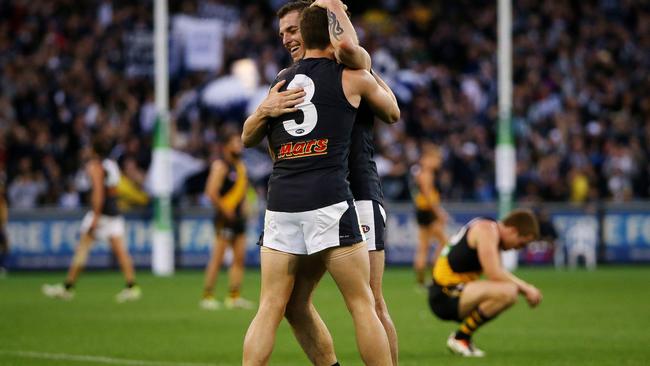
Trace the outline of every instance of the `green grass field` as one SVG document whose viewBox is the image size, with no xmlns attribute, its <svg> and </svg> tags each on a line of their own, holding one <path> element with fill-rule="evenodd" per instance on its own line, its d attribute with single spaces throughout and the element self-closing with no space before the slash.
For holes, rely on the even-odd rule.
<svg viewBox="0 0 650 366">
<path fill-rule="evenodd" d="M 91 272 L 83 274 L 74 301 L 64 302 L 45 298 L 40 292 L 41 284 L 62 281 L 63 273 L 12 273 L 8 278 L 0 280 L 0 365 L 92 365 L 195 366 L 240 364 L 242 341 L 254 310 L 225 310 L 209 313 L 198 308 L 203 273 L 197 271 L 180 272 L 172 278 L 157 278 L 141 270 L 138 278 L 145 294 L 140 302 L 117 305 L 112 298 L 123 284 L 118 272 Z M 595 272 L 578 271 L 572 272 L 549 269 L 520 269 L 517 274 L 538 286 L 544 292 L 544 301 L 538 309 L 530 310 L 523 299 L 512 309 L 479 331 L 475 338 L 476 344 L 488 353 L 485 359 L 463 359 L 450 355 L 444 346 L 445 339 L 456 325 L 435 320 L 429 312 L 424 295 L 415 290 L 413 277 L 409 269 L 389 269 L 385 276 L 385 295 L 400 336 L 400 365 L 647 365 L 650 359 L 650 267 L 600 268 Z M 352 323 L 332 280 L 327 276 L 317 291 L 316 304 L 333 335 L 341 365 L 361 365 L 355 344 Z M 309 365 L 307 361 L 284 321 L 279 330 L 271 365 Z M 257 300 L 260 273 L 252 270 L 247 273 L 244 296 Z M 223 274 L 217 294 L 224 295 Z"/>
</svg>

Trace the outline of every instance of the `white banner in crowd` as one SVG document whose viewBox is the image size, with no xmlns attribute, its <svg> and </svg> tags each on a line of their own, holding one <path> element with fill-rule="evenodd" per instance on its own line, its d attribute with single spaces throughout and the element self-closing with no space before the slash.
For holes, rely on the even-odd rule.
<svg viewBox="0 0 650 366">
<path fill-rule="evenodd" d="M 224 25 L 222 21 L 217 19 L 203 19 L 182 15 L 173 17 L 173 31 L 175 38 L 182 43 L 184 65 L 187 70 L 194 71 L 208 71 L 217 72 L 221 70 L 223 57 Z"/>
<path fill-rule="evenodd" d="M 171 169 L 167 175 L 160 165 L 163 159 L 153 159 L 152 164 L 147 173 L 145 181 L 145 187 L 147 191 L 155 194 L 166 193 L 177 193 L 182 187 L 187 178 L 203 170 L 206 166 L 204 162 L 184 152 L 172 149 L 163 152 L 168 155 L 167 159 L 171 161 Z M 164 180 L 156 185 L 154 183 L 155 179 Z"/>
</svg>

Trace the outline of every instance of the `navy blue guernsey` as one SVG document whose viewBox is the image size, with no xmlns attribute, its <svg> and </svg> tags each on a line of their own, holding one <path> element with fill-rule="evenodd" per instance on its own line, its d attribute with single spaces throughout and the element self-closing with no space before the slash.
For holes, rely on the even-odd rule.
<svg viewBox="0 0 650 366">
<path fill-rule="evenodd" d="M 353 198 L 348 179 L 348 162 L 352 131 L 357 110 L 348 101 L 344 94 L 342 86 L 342 74 L 344 67 L 329 59 L 323 58 L 308 58 L 297 62 L 279 75 L 274 84 L 282 80 L 287 81 L 281 90 L 303 87 L 306 93 L 304 102 L 299 105 L 299 111 L 269 119 L 267 135 L 274 159 L 274 164 L 269 183 L 267 208 L 272 211 L 287 212 L 297 212 L 308 211 L 324 207 Z"/>
<path fill-rule="evenodd" d="M 358 109 L 354 127 L 352 133 L 352 142 L 350 150 L 349 165 L 350 172 L 349 176 L 350 186 L 355 200 L 374 200 L 380 203 L 383 201 L 383 194 L 380 180 L 378 174 L 376 165 L 373 159 L 374 153 L 373 128 L 375 116 L 367 103 L 362 100 Z"/>
</svg>

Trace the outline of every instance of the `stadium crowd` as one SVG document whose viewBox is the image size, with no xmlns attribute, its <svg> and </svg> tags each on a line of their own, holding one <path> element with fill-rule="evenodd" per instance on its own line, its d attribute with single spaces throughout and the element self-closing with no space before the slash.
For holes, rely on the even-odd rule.
<svg viewBox="0 0 650 366">
<path fill-rule="evenodd" d="M 0 161 L 10 208 L 29 208 L 39 206 L 79 207 L 89 186 L 79 171 L 93 133 L 115 142 L 112 154 L 124 172 L 122 190 L 126 206 L 147 205 L 146 175 L 151 159 L 152 136 L 156 118 L 153 94 L 152 1 L 0 0 Z M 518 200 L 588 202 L 602 199 L 620 201 L 650 198 L 650 3 L 630 0 L 543 1 L 516 0 L 513 18 L 514 55 L 513 124 L 517 145 L 517 196 Z M 381 0 L 350 5 L 361 42 L 372 55 L 374 69 L 382 74 L 394 91 L 402 108 L 402 123 L 376 128 L 377 162 L 386 195 L 390 200 L 409 200 L 410 169 L 418 160 L 420 143 L 428 139 L 442 146 L 445 160 L 437 182 L 443 200 L 495 201 L 494 155 L 497 114 L 496 55 L 496 0 L 434 1 Z M 284 0 L 253 1 L 185 0 L 170 2 L 172 36 L 170 61 L 172 148 L 207 164 L 219 154 L 218 138 L 222 127 L 231 125 L 239 128 L 277 73 L 291 61 L 278 39 L 274 12 Z M 215 29 L 219 61 L 197 62 L 181 32 L 181 17 L 200 30 L 206 18 Z M 263 188 L 272 164 L 263 149 L 249 149 L 244 156 L 255 184 Z M 188 178 L 185 188 L 178 194 L 182 202 L 199 203 L 206 172 L 202 171 Z"/>
</svg>

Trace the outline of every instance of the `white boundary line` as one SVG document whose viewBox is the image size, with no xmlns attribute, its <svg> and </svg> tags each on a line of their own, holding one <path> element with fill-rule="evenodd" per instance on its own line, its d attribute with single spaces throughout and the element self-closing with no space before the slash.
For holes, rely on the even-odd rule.
<svg viewBox="0 0 650 366">
<path fill-rule="evenodd" d="M 130 366 L 217 366 L 224 365 L 226 364 L 206 363 L 180 362 L 167 362 L 124 359 L 103 356 L 83 355 L 78 355 L 62 353 L 52 353 L 32 351 L 22 351 L 0 350 L 0 355 L 3 354 L 26 358 L 32 358 L 50 360 L 72 361 L 81 362 L 90 362 L 108 364 Z"/>
</svg>

